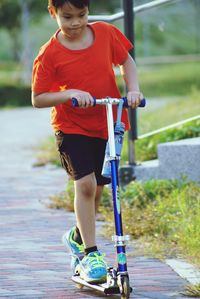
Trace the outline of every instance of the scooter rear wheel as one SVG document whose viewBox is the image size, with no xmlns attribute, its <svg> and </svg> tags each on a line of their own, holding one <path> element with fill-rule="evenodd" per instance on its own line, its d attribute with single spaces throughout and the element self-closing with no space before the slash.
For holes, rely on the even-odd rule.
<svg viewBox="0 0 200 299">
<path fill-rule="evenodd" d="M 84 287 L 84 285 L 83 284 L 77 283 L 76 286 L 78 289 L 83 289 Z"/>
</svg>

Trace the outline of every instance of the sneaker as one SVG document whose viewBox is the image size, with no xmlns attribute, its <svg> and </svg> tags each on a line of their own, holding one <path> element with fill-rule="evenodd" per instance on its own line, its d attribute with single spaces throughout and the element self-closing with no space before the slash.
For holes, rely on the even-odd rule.
<svg viewBox="0 0 200 299">
<path fill-rule="evenodd" d="M 75 274 L 77 270 L 76 269 L 78 265 L 80 262 L 81 258 L 83 258 L 84 254 L 84 248 L 83 244 L 79 244 L 75 241 L 73 239 L 74 234 L 75 230 L 75 227 L 72 228 L 72 229 L 67 232 L 63 235 L 62 240 L 63 243 L 72 254 L 71 264 L 71 268 Z"/>
<path fill-rule="evenodd" d="M 86 281 L 90 283 L 102 283 L 106 281 L 107 273 L 107 265 L 104 259 L 105 254 L 101 254 L 99 251 L 95 251 L 90 253 L 83 258 L 79 265 L 80 277 Z"/>
</svg>

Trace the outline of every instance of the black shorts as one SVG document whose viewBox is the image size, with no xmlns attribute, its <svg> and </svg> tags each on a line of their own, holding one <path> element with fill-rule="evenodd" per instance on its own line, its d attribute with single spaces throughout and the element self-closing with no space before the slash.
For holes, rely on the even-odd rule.
<svg viewBox="0 0 200 299">
<path fill-rule="evenodd" d="M 96 177 L 97 185 L 103 185 L 110 184 L 111 180 L 102 176 L 101 173 L 105 154 L 106 140 L 99 138 L 90 137 L 82 135 L 76 134 L 65 134 L 60 131 L 55 132 L 57 146 L 60 154 L 61 164 L 68 174 L 73 180 L 78 180 L 87 175 L 94 172 Z"/>
</svg>

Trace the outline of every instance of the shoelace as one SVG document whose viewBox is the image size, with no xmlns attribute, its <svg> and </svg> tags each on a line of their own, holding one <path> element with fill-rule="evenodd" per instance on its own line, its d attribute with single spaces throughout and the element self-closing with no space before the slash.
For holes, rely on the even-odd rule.
<svg viewBox="0 0 200 299">
<path fill-rule="evenodd" d="M 90 265 L 91 265 L 93 269 L 98 267 L 99 266 L 104 266 L 105 268 L 105 263 L 103 259 L 104 259 L 105 255 L 106 254 L 99 255 L 96 253 L 95 252 L 93 256 L 88 256 L 87 259 L 88 260 Z"/>
</svg>

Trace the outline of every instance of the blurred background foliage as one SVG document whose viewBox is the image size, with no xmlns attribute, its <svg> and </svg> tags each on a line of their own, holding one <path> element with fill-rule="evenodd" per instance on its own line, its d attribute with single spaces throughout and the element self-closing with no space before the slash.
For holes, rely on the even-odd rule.
<svg viewBox="0 0 200 299">
<path fill-rule="evenodd" d="M 165 5 L 136 15 L 136 30 L 135 34 L 136 48 L 136 53 L 137 57 L 170 55 L 181 54 L 194 54 L 199 53 L 200 48 L 199 21 L 200 5 L 198 0 L 192 0 L 188 1 L 182 0 L 169 5 Z M 56 23 L 48 16 L 47 7 L 47 1 L 33 0 L 1 0 L 0 5 L 0 39 L 5 43 L 1 43 L 0 56 L 0 60 L 10 60 L 19 61 L 22 53 L 29 45 L 32 59 L 37 53 L 38 49 L 52 34 L 57 27 Z M 97 0 L 91 1 L 90 14 L 111 14 L 122 10 L 122 5 L 120 0 L 114 0 L 106 1 Z M 149 1 L 135 0 L 134 2 L 136 6 Z M 123 21 L 117 21 L 116 24 L 123 31 Z M 27 34 L 25 39 L 23 44 L 23 34 Z"/>
</svg>

